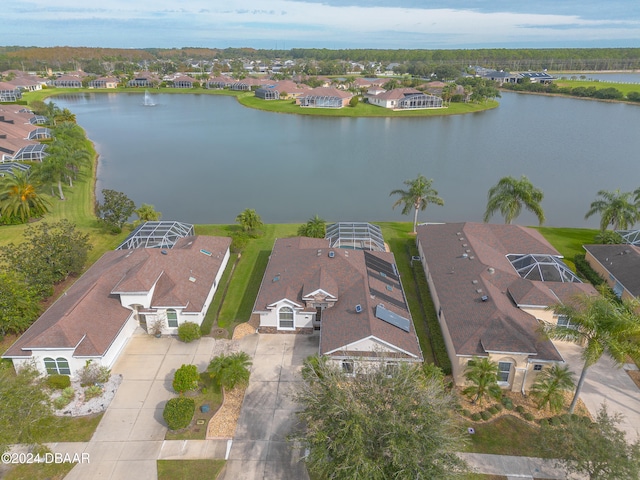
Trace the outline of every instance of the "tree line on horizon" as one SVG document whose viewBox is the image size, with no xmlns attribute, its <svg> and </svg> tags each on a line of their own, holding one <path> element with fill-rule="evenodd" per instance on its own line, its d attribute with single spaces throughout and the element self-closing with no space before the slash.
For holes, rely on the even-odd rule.
<svg viewBox="0 0 640 480">
<path fill-rule="evenodd" d="M 511 70 L 609 70 L 616 69 L 627 70 L 640 68 L 640 48 L 589 48 L 503 49 L 497 48 L 461 49 L 349 49 L 304 48 L 280 49 L 230 48 L 223 49 L 190 47 L 165 49 L 159 48 L 127 49 L 114 48 L 70 47 L 63 46 L 45 47 L 0 46 L 0 71 L 14 69 L 43 70 L 47 67 L 62 70 L 87 70 L 87 65 L 103 62 L 126 63 L 148 63 L 167 61 L 179 62 L 220 59 L 272 60 L 281 59 L 316 61 L 342 61 L 396 63 L 404 64 L 423 63 L 434 65 L 451 65 L 463 68 L 472 65 L 481 65 L 488 68 Z"/>
</svg>

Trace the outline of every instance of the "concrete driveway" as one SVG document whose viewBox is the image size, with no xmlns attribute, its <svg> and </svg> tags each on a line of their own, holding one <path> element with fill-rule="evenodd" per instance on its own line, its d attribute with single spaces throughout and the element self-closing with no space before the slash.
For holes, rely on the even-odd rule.
<svg viewBox="0 0 640 480">
<path fill-rule="evenodd" d="M 212 357 L 224 352 L 243 350 L 254 351 L 257 338 L 249 338 L 237 341 L 219 340 L 206 337 L 188 344 L 181 342 L 175 338 L 157 338 L 144 334 L 137 334 L 131 338 L 111 371 L 115 374 L 123 374 L 123 380 L 89 443 L 81 444 L 62 444 L 54 446 L 53 450 L 65 453 L 79 449 L 89 455 L 90 463 L 79 464 L 64 478 L 68 480 L 103 479 L 113 479 L 157 480 L 156 459 L 161 458 L 224 458 L 226 450 L 226 441 L 175 442 L 163 441 L 167 430 L 162 416 L 163 408 L 168 400 L 176 395 L 172 388 L 172 382 L 175 371 L 183 364 L 195 364 L 201 372 L 206 368 Z"/>
<path fill-rule="evenodd" d="M 640 428 L 640 391 L 623 368 L 617 367 L 610 357 L 605 353 L 597 363 L 589 368 L 585 382 L 580 397 L 594 418 L 601 405 L 606 402 L 609 413 L 617 412 L 623 415 L 622 423 L 618 426 L 626 433 L 628 441 L 635 441 L 638 436 L 638 432 Z M 564 342 L 554 342 L 555 346 L 564 358 L 575 375 L 576 382 L 578 381 L 584 362 L 581 357 L 582 348 L 572 343 Z"/>
<path fill-rule="evenodd" d="M 299 408 L 290 400 L 289 395 L 297 382 L 301 381 L 300 372 L 305 357 L 318 353 L 319 337 L 310 335 L 260 334 L 255 351 L 250 382 L 245 395 L 237 428 L 225 471 L 221 478 L 225 480 L 237 480 L 244 479 L 303 480 L 309 478 L 299 450 L 293 448 L 285 437 L 297 427 L 295 411 Z"/>
</svg>

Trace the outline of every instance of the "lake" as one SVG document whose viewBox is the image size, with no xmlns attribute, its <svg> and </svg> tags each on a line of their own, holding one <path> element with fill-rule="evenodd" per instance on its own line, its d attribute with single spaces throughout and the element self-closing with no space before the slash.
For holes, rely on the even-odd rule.
<svg viewBox="0 0 640 480">
<path fill-rule="evenodd" d="M 550 226 L 597 227 L 599 217 L 585 221 L 584 216 L 599 189 L 631 191 L 640 186 L 640 106 L 505 92 L 497 109 L 474 114 L 424 118 L 333 118 L 276 114 L 242 107 L 232 96 L 152 94 L 155 107 L 144 106 L 144 93 L 137 94 L 84 94 L 53 98 L 58 106 L 72 110 L 100 154 L 96 190 L 107 188 L 124 192 L 138 204 L 152 203 L 165 219 L 197 223 L 233 223 L 236 215 L 246 208 L 254 208 L 267 223 L 304 222 L 316 213 L 329 221 L 383 221 L 412 220 L 391 207 L 394 201 L 388 192 L 403 187 L 403 181 L 421 174 L 434 180 L 433 185 L 445 202 L 444 207 L 430 206 L 419 216 L 420 221 L 481 221 L 485 208 L 488 189 L 505 175 L 525 175 L 546 194 L 542 204 Z M 535 224 L 535 217 L 525 212 L 516 221 L 522 225 Z"/>
</svg>

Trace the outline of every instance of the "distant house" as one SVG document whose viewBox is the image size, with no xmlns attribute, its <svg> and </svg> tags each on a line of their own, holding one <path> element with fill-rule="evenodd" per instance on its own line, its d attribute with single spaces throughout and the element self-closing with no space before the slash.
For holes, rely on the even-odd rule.
<svg viewBox="0 0 640 480">
<path fill-rule="evenodd" d="M 22 98 L 22 94 L 20 89 L 16 86 L 10 83 L 4 82 L 0 82 L 0 102 L 15 102 Z"/>
<path fill-rule="evenodd" d="M 524 392 L 529 389 L 539 371 L 550 365 L 564 361 L 552 342 L 539 334 L 539 322 L 566 324 L 567 320 L 546 308 L 557 303 L 570 301 L 577 294 L 597 295 L 592 285 L 581 283 L 562 261 L 557 251 L 535 230 L 514 225 L 498 225 L 479 223 L 422 224 L 418 228 L 417 243 L 420 256 L 452 366 L 454 379 L 457 384 L 465 384 L 464 372 L 468 361 L 475 356 L 488 358 L 499 365 L 499 384 L 505 389 Z"/>
<path fill-rule="evenodd" d="M 585 257 L 592 268 L 603 278 L 618 297 L 625 299 L 640 298 L 640 247 L 628 244 L 623 244 L 619 245 L 585 245 L 584 248 L 586 252 Z"/>
<path fill-rule="evenodd" d="M 258 324 L 260 333 L 320 333 L 319 354 L 327 356 L 342 367 L 346 373 L 354 373 L 372 362 L 385 361 L 394 364 L 399 361 L 422 362 L 423 358 L 392 253 L 330 247 L 329 240 L 297 237 L 276 240 L 261 285 L 251 317 Z"/>
<path fill-rule="evenodd" d="M 264 87 L 258 88 L 255 92 L 255 96 L 264 100 L 280 100 L 280 94 L 278 90 L 274 87 Z"/>
<path fill-rule="evenodd" d="M 296 101 L 301 107 L 316 108 L 342 108 L 348 105 L 353 95 L 349 92 L 343 91 L 335 88 L 327 87 L 318 87 L 308 91 L 303 95 L 297 98 Z"/>
<path fill-rule="evenodd" d="M 195 83 L 197 82 L 197 80 L 191 77 L 184 75 L 179 75 L 173 79 L 173 87 L 176 88 L 193 88 Z"/>
<path fill-rule="evenodd" d="M 118 87 L 119 81 L 116 77 L 100 77 L 89 82 L 89 88 L 99 88 L 114 89 Z"/>
<path fill-rule="evenodd" d="M 520 79 L 518 80 L 521 81 L 521 79 L 528 78 L 530 81 L 532 83 L 551 84 L 556 78 L 546 72 L 519 72 Z"/>
<path fill-rule="evenodd" d="M 433 95 L 425 94 L 413 88 L 397 88 L 374 95 L 368 94 L 366 98 L 368 99 L 369 103 L 385 108 L 396 110 L 437 108 L 443 108 L 443 103 L 442 98 Z"/>
<path fill-rule="evenodd" d="M 170 250 L 150 248 L 111 251 L 106 253 L 79 278 L 5 353 L 1 358 L 11 359 L 16 369 L 31 363 L 44 374 L 60 373 L 75 376 L 89 359 L 105 366 L 111 367 L 134 330 L 139 327 L 146 329 L 158 321 L 162 323 L 163 333 L 175 334 L 179 325 L 187 321 L 201 324 L 212 300 L 229 257 L 230 238 L 198 236 L 183 237 Z"/>
<path fill-rule="evenodd" d="M 223 89 L 231 85 L 235 81 L 228 77 L 211 77 L 205 84 L 206 88 L 211 89 Z"/>
<path fill-rule="evenodd" d="M 160 80 L 158 76 L 150 72 L 140 72 L 132 79 L 127 82 L 127 87 L 133 87 L 152 88 L 157 86 L 160 84 Z"/>
<path fill-rule="evenodd" d="M 80 75 L 62 75 L 54 80 L 53 83 L 54 86 L 60 88 L 82 88 L 82 79 Z"/>
</svg>

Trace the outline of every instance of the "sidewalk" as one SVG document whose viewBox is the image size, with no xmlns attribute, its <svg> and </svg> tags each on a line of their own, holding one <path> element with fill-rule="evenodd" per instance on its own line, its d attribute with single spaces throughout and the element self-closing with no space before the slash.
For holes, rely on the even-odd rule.
<svg viewBox="0 0 640 480">
<path fill-rule="evenodd" d="M 523 480 L 526 479 L 554 479 L 558 480 L 566 478 L 566 473 L 561 469 L 555 467 L 555 460 L 530 457 L 495 455 L 471 453 L 459 453 L 460 457 L 467 461 L 473 471 L 477 473 L 506 476 L 508 479 L 515 478 Z"/>
</svg>

